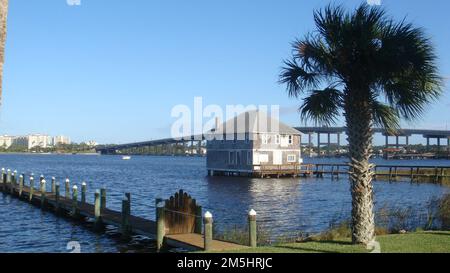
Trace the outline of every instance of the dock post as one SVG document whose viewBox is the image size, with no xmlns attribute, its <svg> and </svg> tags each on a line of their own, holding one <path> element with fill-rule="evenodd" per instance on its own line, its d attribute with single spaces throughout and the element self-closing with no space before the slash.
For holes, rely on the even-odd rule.
<svg viewBox="0 0 450 273">
<path fill-rule="evenodd" d="M 106 207 L 106 188 L 104 187 L 100 189 L 100 205 L 101 209 L 105 209 Z"/>
<path fill-rule="evenodd" d="M 12 174 L 13 176 L 12 182 L 13 182 L 14 189 L 18 188 L 17 187 L 17 183 L 18 173 L 16 169 Z"/>
<path fill-rule="evenodd" d="M 129 203 L 128 212 L 129 210 L 129 215 L 131 215 L 131 193 L 125 193 L 125 197 L 128 201 Z"/>
<path fill-rule="evenodd" d="M 163 246 L 163 244 L 165 233 L 165 211 L 164 204 L 163 202 L 159 202 L 156 207 L 157 215 L 156 222 L 157 220 L 157 235 L 156 233 L 157 239 L 157 251 L 159 252 Z"/>
<path fill-rule="evenodd" d="M 254 248 L 257 247 L 257 235 L 256 216 L 256 211 L 252 209 L 249 213 L 248 215 L 249 227 L 249 246 Z"/>
<path fill-rule="evenodd" d="M 22 195 L 24 183 L 24 177 L 22 173 L 19 177 L 19 199 Z"/>
<path fill-rule="evenodd" d="M 11 179 L 10 190 L 11 195 L 15 194 L 14 193 L 15 185 L 15 175 L 17 174 L 17 170 L 15 173 L 14 171 L 11 175 Z"/>
<path fill-rule="evenodd" d="M 155 220 L 159 219 L 158 218 L 158 212 L 157 207 L 158 209 L 158 204 L 164 201 L 164 199 L 160 198 L 155 198 Z"/>
<path fill-rule="evenodd" d="M 212 214 L 208 211 L 204 214 L 204 219 L 203 217 L 204 223 L 204 250 L 207 251 L 211 250 L 212 249 L 213 227 L 213 218 Z"/>
<path fill-rule="evenodd" d="M 2 191 L 5 191 L 6 189 L 6 175 L 5 170 L 6 169 L 2 168 L 2 184 L 1 182 L 2 186 Z"/>
<path fill-rule="evenodd" d="M 34 191 L 34 177 L 32 176 L 30 176 L 30 188 L 29 197 L 29 201 L 32 202 Z"/>
<path fill-rule="evenodd" d="M 95 221 L 94 224 L 94 230 L 98 231 L 102 229 L 103 227 L 101 216 L 101 208 L 100 191 L 98 190 L 97 189 L 95 193 L 94 206 Z"/>
<path fill-rule="evenodd" d="M 201 206 L 197 206 L 196 209 L 195 218 L 196 216 L 195 223 L 194 233 L 198 234 L 202 234 L 202 208 Z"/>
<path fill-rule="evenodd" d="M 6 182 L 7 184 L 11 183 L 11 170 L 9 169 L 7 169 L 7 175 Z"/>
<path fill-rule="evenodd" d="M 86 203 L 86 198 L 87 186 L 86 182 L 82 182 L 81 195 L 81 201 L 82 203 Z"/>
<path fill-rule="evenodd" d="M 70 180 L 67 178 L 66 177 L 65 184 L 65 197 L 68 201 L 70 198 Z"/>
<path fill-rule="evenodd" d="M 76 217 L 78 213 L 78 188 L 75 184 L 72 189 L 72 211 L 71 215 L 74 217 Z"/>
<path fill-rule="evenodd" d="M 59 183 L 55 183 L 55 193 L 54 191 L 55 197 L 55 213 L 58 214 L 59 212 L 60 206 L 59 201 L 60 203 L 60 185 Z"/>
<path fill-rule="evenodd" d="M 127 195 L 126 195 L 122 201 L 122 220 L 121 227 L 122 239 L 129 239 L 131 232 L 131 228 L 129 219 L 130 215 L 130 202 Z"/>
<path fill-rule="evenodd" d="M 51 191 L 54 195 L 56 191 L 56 179 L 57 178 L 53 177 L 51 179 Z"/>
<path fill-rule="evenodd" d="M 435 176 L 434 183 L 438 183 L 439 182 L 439 178 L 438 169 L 439 168 L 435 167 Z"/>
<path fill-rule="evenodd" d="M 46 193 L 46 183 L 45 179 L 43 179 L 40 181 L 40 185 L 41 201 L 41 207 L 42 209 L 45 205 Z"/>
</svg>

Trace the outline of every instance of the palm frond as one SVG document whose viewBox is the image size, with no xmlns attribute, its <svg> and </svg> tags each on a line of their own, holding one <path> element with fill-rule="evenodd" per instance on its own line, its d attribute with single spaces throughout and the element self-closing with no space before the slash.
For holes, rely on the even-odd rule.
<svg viewBox="0 0 450 273">
<path fill-rule="evenodd" d="M 284 62 L 285 66 L 282 69 L 279 82 L 287 85 L 287 89 L 289 96 L 294 97 L 298 97 L 304 90 L 312 88 L 316 88 L 320 81 L 319 74 L 312 72 L 310 73 L 305 70 L 294 60 L 292 61 L 287 60 Z"/>
<path fill-rule="evenodd" d="M 319 124 L 328 125 L 335 124 L 342 104 L 341 91 L 333 88 L 327 88 L 323 90 L 313 90 L 309 96 L 304 99 L 303 103 L 300 108 L 301 118 L 307 120 L 311 120 Z"/>
<path fill-rule="evenodd" d="M 335 58 L 327 45 L 319 37 L 309 34 L 301 40 L 297 40 L 293 45 L 294 51 L 294 56 L 295 60 L 300 60 L 303 67 L 311 71 L 316 71 L 325 77 L 330 76 L 333 74 Z"/>
<path fill-rule="evenodd" d="M 334 6 L 330 4 L 325 8 L 314 12 L 314 19 L 318 32 L 326 41 L 328 45 L 332 48 L 339 47 L 342 43 L 341 35 L 343 30 L 342 26 L 343 26 L 345 21 L 349 19 L 345 12 L 344 6 Z"/>
<path fill-rule="evenodd" d="M 381 103 L 377 101 L 372 101 L 372 112 L 375 125 L 376 125 L 387 130 L 389 134 L 394 134 L 400 127 L 399 113 L 396 109 L 388 105 Z"/>
</svg>

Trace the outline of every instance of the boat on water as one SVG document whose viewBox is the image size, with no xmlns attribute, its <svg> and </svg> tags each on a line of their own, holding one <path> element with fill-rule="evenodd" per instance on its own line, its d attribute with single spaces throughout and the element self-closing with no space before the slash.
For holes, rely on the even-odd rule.
<svg viewBox="0 0 450 273">
<path fill-rule="evenodd" d="M 122 159 L 125 160 L 130 160 L 131 158 L 131 156 L 122 156 Z"/>
</svg>

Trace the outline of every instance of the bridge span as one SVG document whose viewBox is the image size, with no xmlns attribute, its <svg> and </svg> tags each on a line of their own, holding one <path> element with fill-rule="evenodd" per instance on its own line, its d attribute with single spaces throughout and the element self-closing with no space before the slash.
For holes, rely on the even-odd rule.
<svg viewBox="0 0 450 273">
<path fill-rule="evenodd" d="M 414 135 L 420 135 L 426 139 L 426 150 L 430 152 L 430 140 L 435 139 L 439 150 L 441 148 L 442 140 L 446 141 L 447 150 L 450 150 L 450 130 L 441 130 L 419 129 L 398 129 L 395 134 L 389 133 L 386 129 L 378 128 L 374 128 L 373 130 L 375 134 L 382 134 L 385 138 L 385 148 L 393 147 L 397 148 L 410 146 L 410 137 Z M 339 151 L 341 144 L 341 135 L 346 133 L 346 127 L 296 127 L 297 130 L 308 136 L 308 143 L 301 143 L 311 149 L 313 148 L 312 140 L 312 136 L 317 134 L 317 148 L 319 152 L 322 146 L 330 147 L 332 144 L 337 146 Z M 337 142 L 333 143 L 331 141 L 331 136 L 336 134 Z M 322 143 L 321 136 L 323 135 L 327 135 L 327 141 Z M 395 143 L 389 143 L 389 137 L 395 137 Z M 404 145 L 400 143 L 401 137 L 405 139 Z"/>
<path fill-rule="evenodd" d="M 165 153 L 176 154 L 180 146 L 185 150 L 188 149 L 190 154 L 201 154 L 202 149 L 205 149 L 205 143 L 206 139 L 205 135 L 194 135 L 181 138 L 169 138 L 139 142 L 116 145 L 103 146 L 99 146 L 95 149 L 102 154 L 117 154 L 121 151 L 145 149 L 151 147 L 158 153 L 158 148 L 165 151 Z M 373 128 L 374 134 L 380 134 L 385 136 L 385 148 L 393 147 L 397 148 L 410 146 L 410 137 L 414 135 L 419 135 L 426 139 L 427 147 L 428 152 L 430 149 L 430 140 L 435 139 L 439 150 L 443 143 L 450 152 L 450 130 L 411 129 L 400 129 L 394 134 L 389 134 L 386 129 L 378 128 Z M 313 148 L 313 135 L 317 136 L 316 147 L 320 153 L 321 148 L 325 145 L 328 149 L 332 145 L 336 145 L 339 151 L 341 144 L 341 137 L 346 131 L 346 127 L 294 127 L 307 136 L 307 142 L 303 142 L 302 146 Z M 395 143 L 389 143 L 389 137 L 395 137 Z M 337 140 L 335 143 L 331 141 L 331 136 L 336 136 Z M 400 143 L 401 137 L 405 139 L 404 144 Z M 327 137 L 326 141 L 321 140 L 323 135 Z M 447 140 L 445 144 L 441 140 Z"/>
</svg>

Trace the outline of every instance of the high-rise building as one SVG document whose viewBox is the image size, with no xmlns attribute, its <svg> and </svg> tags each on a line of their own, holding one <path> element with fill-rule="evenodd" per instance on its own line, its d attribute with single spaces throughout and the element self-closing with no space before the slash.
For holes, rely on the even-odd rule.
<svg viewBox="0 0 450 273">
<path fill-rule="evenodd" d="M 71 142 L 70 138 L 65 136 L 57 136 L 53 137 L 53 140 L 52 145 L 55 146 L 59 145 L 70 144 Z"/>
<path fill-rule="evenodd" d="M 51 146 L 51 137 L 50 137 L 47 135 L 37 134 L 27 135 L 28 141 L 28 145 L 27 143 L 28 149 L 35 147 L 47 148 L 49 146 Z"/>
<path fill-rule="evenodd" d="M 15 137 L 6 135 L 2 136 L 0 136 L 0 147 L 7 149 L 13 144 Z"/>
</svg>

